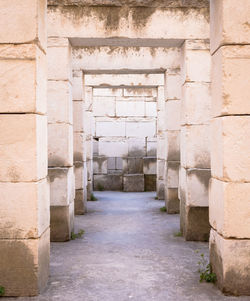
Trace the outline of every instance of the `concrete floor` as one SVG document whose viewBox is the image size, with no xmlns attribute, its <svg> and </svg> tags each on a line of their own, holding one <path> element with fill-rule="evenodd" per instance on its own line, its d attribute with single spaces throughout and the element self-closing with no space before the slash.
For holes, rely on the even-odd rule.
<svg viewBox="0 0 250 301">
<path fill-rule="evenodd" d="M 174 300 L 191 301 L 224 300 L 228 301 L 235 300 L 250 300 L 250 297 L 224 297 L 213 284 L 199 283 L 198 263 L 200 256 L 194 250 L 199 250 L 208 255 L 208 243 L 185 242 L 183 238 L 174 236 L 179 230 L 179 215 L 168 215 L 160 211 L 160 207 L 164 206 L 164 202 L 153 199 L 156 193 L 95 192 L 98 202 L 88 202 L 89 212 L 84 216 L 77 216 L 75 222 L 75 233 L 82 229 L 86 230 L 83 237 L 66 243 L 53 243 L 51 253 L 51 274 L 48 287 L 44 293 L 38 297 L 32 298 L 16 298 L 20 300 L 31 300 L 48 301 L 52 300 L 69 301 L 73 300 L 86 301 L 126 301 L 130 300 L 141 301 L 155 300 L 160 301 Z M 6 300 L 13 300 L 13 298 L 2 298 Z"/>
</svg>

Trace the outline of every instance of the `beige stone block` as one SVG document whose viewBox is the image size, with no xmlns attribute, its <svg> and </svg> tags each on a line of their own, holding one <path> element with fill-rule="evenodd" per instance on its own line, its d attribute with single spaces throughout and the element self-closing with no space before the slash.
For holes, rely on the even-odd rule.
<svg viewBox="0 0 250 301">
<path fill-rule="evenodd" d="M 72 61 L 71 54 L 71 46 L 67 38 L 49 38 L 48 43 L 47 55 L 48 61 L 48 79 L 51 80 L 69 80 L 72 84 L 72 68 L 71 59 Z"/>
<path fill-rule="evenodd" d="M 164 200 L 165 198 L 165 185 L 164 180 L 157 179 L 156 184 L 156 188 L 157 196 L 158 200 Z"/>
<path fill-rule="evenodd" d="M 73 166 L 73 126 L 68 124 L 56 123 L 58 124 L 48 124 L 48 161 L 50 167 L 54 167 Z"/>
<path fill-rule="evenodd" d="M 84 130 L 84 121 L 85 123 L 84 116 L 85 115 L 84 112 L 85 108 L 84 103 L 83 101 L 73 101 L 73 128 L 74 132 L 83 132 Z"/>
<path fill-rule="evenodd" d="M 124 96 L 127 97 L 143 97 L 141 96 L 148 97 L 157 97 L 157 89 L 155 88 L 149 88 L 141 87 L 133 88 L 135 87 L 124 88 Z"/>
<path fill-rule="evenodd" d="M 93 88 L 88 86 L 85 86 L 84 89 L 84 99 L 86 111 L 92 111 L 93 107 Z"/>
<path fill-rule="evenodd" d="M 74 151 L 73 156 L 74 162 L 80 161 L 81 162 L 87 161 L 86 160 L 87 156 L 86 145 L 86 136 L 84 133 L 78 132 L 74 132 L 74 143 L 73 147 Z"/>
<path fill-rule="evenodd" d="M 127 157 L 128 155 L 128 141 L 124 139 L 115 139 L 117 140 L 107 139 L 104 138 L 99 140 L 99 152 L 100 156 L 111 157 Z"/>
<path fill-rule="evenodd" d="M 75 215 L 82 215 L 86 213 L 87 211 L 87 196 L 84 189 L 78 189 L 75 194 L 74 209 Z"/>
<path fill-rule="evenodd" d="M 42 235 L 40 238 L 32 239 L 2 239 L 0 245 L 0 264 L 1 268 L 0 279 L 1 286 L 5 287 L 5 296 L 36 296 L 46 287 L 49 275 L 50 238 L 49 227 Z"/>
<path fill-rule="evenodd" d="M 128 156 L 131 157 L 144 157 L 146 154 L 146 139 L 144 138 L 128 138 Z"/>
<path fill-rule="evenodd" d="M 1 225 L 0 238 L 4 239 L 39 238 L 49 226 L 49 208 L 50 204 L 49 197 L 49 186 L 46 179 L 37 182 L 25 183 L 0 183 L 1 195 L 1 208 L 0 217 Z"/>
<path fill-rule="evenodd" d="M 103 88 L 95 87 L 97 88 L 93 88 L 93 96 L 102 96 L 115 97 L 119 97 L 123 96 L 123 89 L 121 88 L 111 88 L 107 87 Z"/>
<path fill-rule="evenodd" d="M 209 83 L 187 82 L 182 87 L 181 115 L 181 125 L 202 124 L 206 124 L 210 121 L 211 117 L 211 96 L 210 85 Z"/>
<path fill-rule="evenodd" d="M 157 159 L 166 160 L 166 143 L 164 135 L 158 135 L 157 140 Z"/>
<path fill-rule="evenodd" d="M 210 218 L 209 218 L 211 226 L 221 235 L 226 238 L 250 238 L 250 183 L 241 183 L 223 182 L 216 179 L 212 179 L 210 185 L 209 208 L 210 214 Z"/>
<path fill-rule="evenodd" d="M 2 115 L 0 117 L 0 139 L 1 143 L 0 148 L 0 163 L 1 167 L 0 172 L 0 181 L 5 182 L 36 181 L 46 177 L 47 175 L 47 117 L 33 114 L 18 114 Z"/>
<path fill-rule="evenodd" d="M 47 83 L 46 58 L 44 53 L 34 44 L 28 45 L 0 45 L 0 108 L 1 112 L 14 113 L 35 113 L 46 114 L 46 95 Z"/>
<path fill-rule="evenodd" d="M 54 242 L 60 242 L 67 241 L 71 239 L 71 234 L 74 230 L 74 202 L 72 202 L 68 205 L 64 206 L 52 206 L 50 207 L 51 225 L 51 241 Z"/>
<path fill-rule="evenodd" d="M 84 185 L 84 163 L 82 162 L 75 162 L 74 165 L 75 182 L 75 189 L 83 189 Z"/>
<path fill-rule="evenodd" d="M 200 45 L 199 47 L 197 44 L 190 44 L 190 41 L 186 41 L 182 47 L 182 51 L 181 74 L 181 78 L 182 84 L 185 82 L 211 82 L 211 71 L 210 73 L 211 65 L 211 58 L 209 50 L 209 42 L 205 41 L 199 41 Z M 202 49 L 197 49 L 197 48 L 201 48 Z"/>
<path fill-rule="evenodd" d="M 165 86 L 159 86 L 157 90 L 157 111 L 164 111 L 165 109 L 165 105 L 166 95 Z"/>
<path fill-rule="evenodd" d="M 108 174 L 110 175 L 94 175 L 94 190 L 98 190 L 97 191 L 102 189 L 110 191 L 122 191 L 123 189 L 123 177 L 120 175 Z M 92 192 L 92 184 L 88 190 Z"/>
<path fill-rule="evenodd" d="M 225 239 L 215 231 L 211 228 L 210 237 L 210 261 L 213 271 L 217 277 L 217 284 L 222 291 L 227 294 L 240 295 L 249 295 L 250 293 L 249 281 L 250 261 L 250 240 Z"/>
<path fill-rule="evenodd" d="M 186 126 L 181 128 L 180 142 L 181 160 L 181 165 L 187 168 L 210 168 L 210 129 L 209 125 L 195 125 L 191 126 Z"/>
<path fill-rule="evenodd" d="M 123 191 L 128 192 L 144 192 L 144 175 L 138 174 L 133 174 L 129 175 L 124 175 L 123 180 Z"/>
<path fill-rule="evenodd" d="M 157 117 L 157 103 L 155 102 L 149 101 L 151 102 L 145 102 L 145 116 L 148 117 Z"/>
<path fill-rule="evenodd" d="M 93 113 L 91 111 L 85 111 L 84 113 L 84 131 L 88 138 L 96 134 L 97 129 L 97 125 L 95 125 L 95 118 L 93 117 Z M 86 103 L 85 105 L 85 110 L 86 110 Z"/>
<path fill-rule="evenodd" d="M 239 1 L 235 0 L 229 0 L 225 1 L 221 0 L 210 0 L 210 8 L 211 22 L 210 26 L 211 38 L 211 52 L 214 53 L 219 47 L 223 45 L 242 44 L 249 44 L 250 40 L 250 28 L 249 24 L 250 8 L 250 4 L 248 0 L 241 0 L 239 6 Z"/>
<path fill-rule="evenodd" d="M 157 173 L 156 171 L 157 177 L 157 179 L 162 180 L 164 179 L 165 173 L 165 160 L 159 160 L 158 158 L 157 163 L 156 169 Z"/>
<path fill-rule="evenodd" d="M 112 137 L 119 136 L 125 136 L 126 131 L 125 122 L 123 121 L 97 121 L 96 124 L 96 136 L 103 137 L 108 136 Z"/>
<path fill-rule="evenodd" d="M 157 161 L 158 160 L 154 157 L 144 157 L 143 160 L 143 173 L 146 174 L 150 175 L 155 174 L 156 174 L 157 167 L 156 169 Z"/>
<path fill-rule="evenodd" d="M 175 73 L 177 74 L 167 74 L 166 77 L 166 100 L 176 100 L 181 99 L 181 78 L 179 72 L 181 71 L 179 70 Z"/>
<path fill-rule="evenodd" d="M 166 122 L 167 124 L 166 114 L 165 110 L 162 110 L 157 112 L 157 133 L 158 135 L 164 133 L 164 132 L 166 129 Z"/>
<path fill-rule="evenodd" d="M 143 121 L 139 122 L 127 121 L 126 124 L 126 137 L 154 137 L 156 133 L 156 125 L 155 121 Z"/>
<path fill-rule="evenodd" d="M 146 147 L 146 155 L 149 156 L 156 156 L 157 154 L 157 140 L 158 139 L 154 138 L 153 139 L 147 138 Z"/>
<path fill-rule="evenodd" d="M 73 100 L 83 101 L 84 99 L 84 87 L 83 76 L 82 71 L 73 71 L 72 91 Z"/>
<path fill-rule="evenodd" d="M 249 168 L 250 164 L 250 151 L 249 153 L 250 145 L 247 136 L 250 131 L 250 116 L 230 116 L 213 119 L 212 123 L 212 139 L 211 158 L 212 176 L 221 180 L 239 182 L 250 182 L 250 172 Z"/>
<path fill-rule="evenodd" d="M 48 169 L 48 173 L 50 181 L 50 206 L 66 206 L 70 204 L 74 199 L 75 187 L 75 180 L 74 171 L 73 167 L 67 168 L 63 168 L 57 167 L 55 168 L 50 168 Z"/>
<path fill-rule="evenodd" d="M 180 161 L 180 131 L 171 131 L 167 130 L 165 134 L 166 155 L 166 160 L 169 161 Z"/>
<path fill-rule="evenodd" d="M 115 116 L 116 108 L 115 97 L 104 97 L 98 96 L 100 97 L 93 97 L 93 116 Z"/>
<path fill-rule="evenodd" d="M 86 160 L 92 160 L 93 158 L 93 139 L 91 138 L 92 139 L 87 139 L 85 143 L 86 151 Z"/>
<path fill-rule="evenodd" d="M 93 160 L 91 159 L 92 160 L 87 160 L 86 164 L 87 170 L 87 177 L 88 181 L 91 181 L 92 183 L 93 177 Z"/>
<path fill-rule="evenodd" d="M 166 165 L 166 184 L 168 188 L 178 188 L 179 184 L 179 169 L 180 163 L 177 161 L 168 161 Z"/>
<path fill-rule="evenodd" d="M 250 46 L 222 46 L 212 57 L 212 116 L 221 116 L 239 114 L 250 114 L 250 103 L 249 99 L 250 87 L 249 79 L 250 65 L 250 60 L 249 56 L 250 50 Z"/>
<path fill-rule="evenodd" d="M 178 214 L 180 210 L 180 202 L 178 198 L 178 189 L 176 188 L 167 188 L 165 185 L 165 202 L 166 210 L 168 214 Z"/>
<path fill-rule="evenodd" d="M 166 129 L 169 130 L 180 130 L 180 124 L 181 108 L 181 104 L 180 100 L 170 100 L 165 103 L 165 111 Z"/>
<path fill-rule="evenodd" d="M 141 117 L 145 116 L 145 103 L 142 101 L 133 101 L 135 102 L 128 101 L 122 100 L 124 101 L 116 101 L 116 116 L 121 117 L 130 117 L 132 116 Z"/>
<path fill-rule="evenodd" d="M 1 1 L 0 6 L 1 15 L 0 26 L 0 41 L 5 44 L 12 43 L 30 43 L 30 41 L 34 41 L 38 40 L 42 47 L 46 50 L 47 29 L 46 22 L 47 4 L 47 0 L 25 0 L 21 1 L 17 0 L 10 1 L 12 2 Z"/>
<path fill-rule="evenodd" d="M 51 123 L 66 123 L 73 124 L 72 91 L 72 87 L 69 81 L 59 81 L 49 80 L 48 83 L 48 90 L 47 94 L 48 100 L 47 99 L 48 113 L 48 122 Z"/>
</svg>

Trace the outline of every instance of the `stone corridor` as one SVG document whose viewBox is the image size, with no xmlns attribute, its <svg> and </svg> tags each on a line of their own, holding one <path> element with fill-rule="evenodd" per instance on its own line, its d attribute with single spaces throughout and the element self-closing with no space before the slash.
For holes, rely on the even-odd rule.
<svg viewBox="0 0 250 301">
<path fill-rule="evenodd" d="M 176 236 L 179 230 L 179 215 L 169 215 L 159 210 L 164 205 L 164 201 L 155 200 L 155 193 L 96 192 L 97 202 L 88 202 L 89 212 L 84 216 L 75 216 L 75 233 L 84 228 L 85 233 L 83 237 L 63 243 L 52 243 L 49 285 L 40 296 L 31 298 L 17 298 L 19 300 L 40 301 L 70 301 L 125 301 L 129 300 L 142 301 L 154 300 L 161 301 L 173 300 L 190 301 L 224 300 L 228 301 L 235 300 L 249 300 L 249 297 L 225 297 L 213 284 L 199 283 L 199 274 L 197 270 L 197 264 L 200 256 L 194 251 L 199 250 L 208 256 L 208 244 L 200 242 L 187 242 L 181 237 Z M 15 300 L 16 298 L 2 298 L 5 300 Z"/>
</svg>

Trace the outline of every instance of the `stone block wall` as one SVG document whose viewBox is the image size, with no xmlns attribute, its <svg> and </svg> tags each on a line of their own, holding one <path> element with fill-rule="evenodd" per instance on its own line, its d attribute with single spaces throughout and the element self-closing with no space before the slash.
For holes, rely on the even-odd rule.
<svg viewBox="0 0 250 301">
<path fill-rule="evenodd" d="M 93 87 L 93 108 L 94 124 L 93 147 L 93 161 L 94 189 L 98 190 L 102 189 L 109 190 L 140 191 L 156 191 L 156 151 L 157 147 L 156 136 L 157 102 L 157 88 L 130 87 L 121 87 L 111 88 Z"/>
<path fill-rule="evenodd" d="M 51 194 L 50 207 L 51 241 L 65 241 L 70 239 L 73 230 L 74 212 L 75 183 L 73 161 L 73 114 L 72 91 L 72 78 L 71 55 L 71 46 L 67 38 L 48 38 L 48 90 L 47 94 L 48 112 L 48 160 L 50 184 L 50 196 Z"/>
<path fill-rule="evenodd" d="M 0 1 L 0 104 L 0 189 L 1 193 L 0 228 L 0 285 L 5 288 L 5 296 L 31 296 L 36 295 L 45 288 L 48 280 L 49 272 L 50 237 L 49 200 L 49 186 L 47 182 L 47 167 L 48 163 L 47 140 L 47 99 L 46 95 L 47 83 L 47 69 L 46 54 L 47 50 L 46 23 L 47 2 L 43 0 L 36 0 L 32 1 L 25 0 L 21 1 Z"/>
<path fill-rule="evenodd" d="M 83 83 L 84 78 L 83 74 L 81 70 L 73 70 L 73 88 L 72 92 L 73 100 L 73 132 L 74 130 L 73 139 L 73 158 L 74 162 L 75 184 L 75 191 L 74 210 L 76 215 L 84 214 L 87 210 L 87 186 L 88 182 L 87 175 L 87 167 L 86 144 L 86 134 L 84 128 L 85 119 L 84 118 L 85 113 L 84 82 Z"/>
<path fill-rule="evenodd" d="M 212 177 L 209 190 L 209 220 L 212 228 L 210 234 L 210 259 L 212 268 L 217 276 L 217 283 L 221 290 L 227 294 L 244 295 L 250 295 L 250 287 L 249 282 L 250 272 L 250 151 L 249 133 L 250 129 L 250 103 L 249 99 L 250 91 L 249 75 L 250 71 L 250 4 L 248 0 L 242 0 L 239 5 L 238 0 L 211 0 L 211 43 L 212 65 L 212 107 L 211 164 Z"/>
</svg>

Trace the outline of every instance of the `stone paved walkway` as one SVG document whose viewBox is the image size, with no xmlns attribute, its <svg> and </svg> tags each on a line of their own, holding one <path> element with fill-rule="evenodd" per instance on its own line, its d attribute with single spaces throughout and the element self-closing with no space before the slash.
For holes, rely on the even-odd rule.
<svg viewBox="0 0 250 301">
<path fill-rule="evenodd" d="M 88 215 L 76 217 L 75 232 L 84 229 L 86 234 L 81 238 L 65 243 L 53 243 L 51 253 L 51 274 L 49 284 L 45 292 L 37 298 L 16 298 L 20 300 L 55 301 L 126 301 L 130 300 L 141 301 L 155 300 L 160 301 L 193 301 L 222 300 L 228 301 L 237 300 L 250 300 L 250 297 L 224 297 L 213 284 L 199 283 L 199 275 L 197 271 L 197 264 L 199 257 L 194 250 L 199 250 L 208 255 L 208 243 L 187 242 L 181 237 L 174 237 L 179 230 L 179 215 L 168 215 L 160 211 L 160 207 L 164 206 L 164 202 L 155 200 L 155 193 L 96 192 L 99 201 L 88 203 L 89 211 Z M 13 300 L 13 298 L 1 298 L 7 300 Z"/>
</svg>

